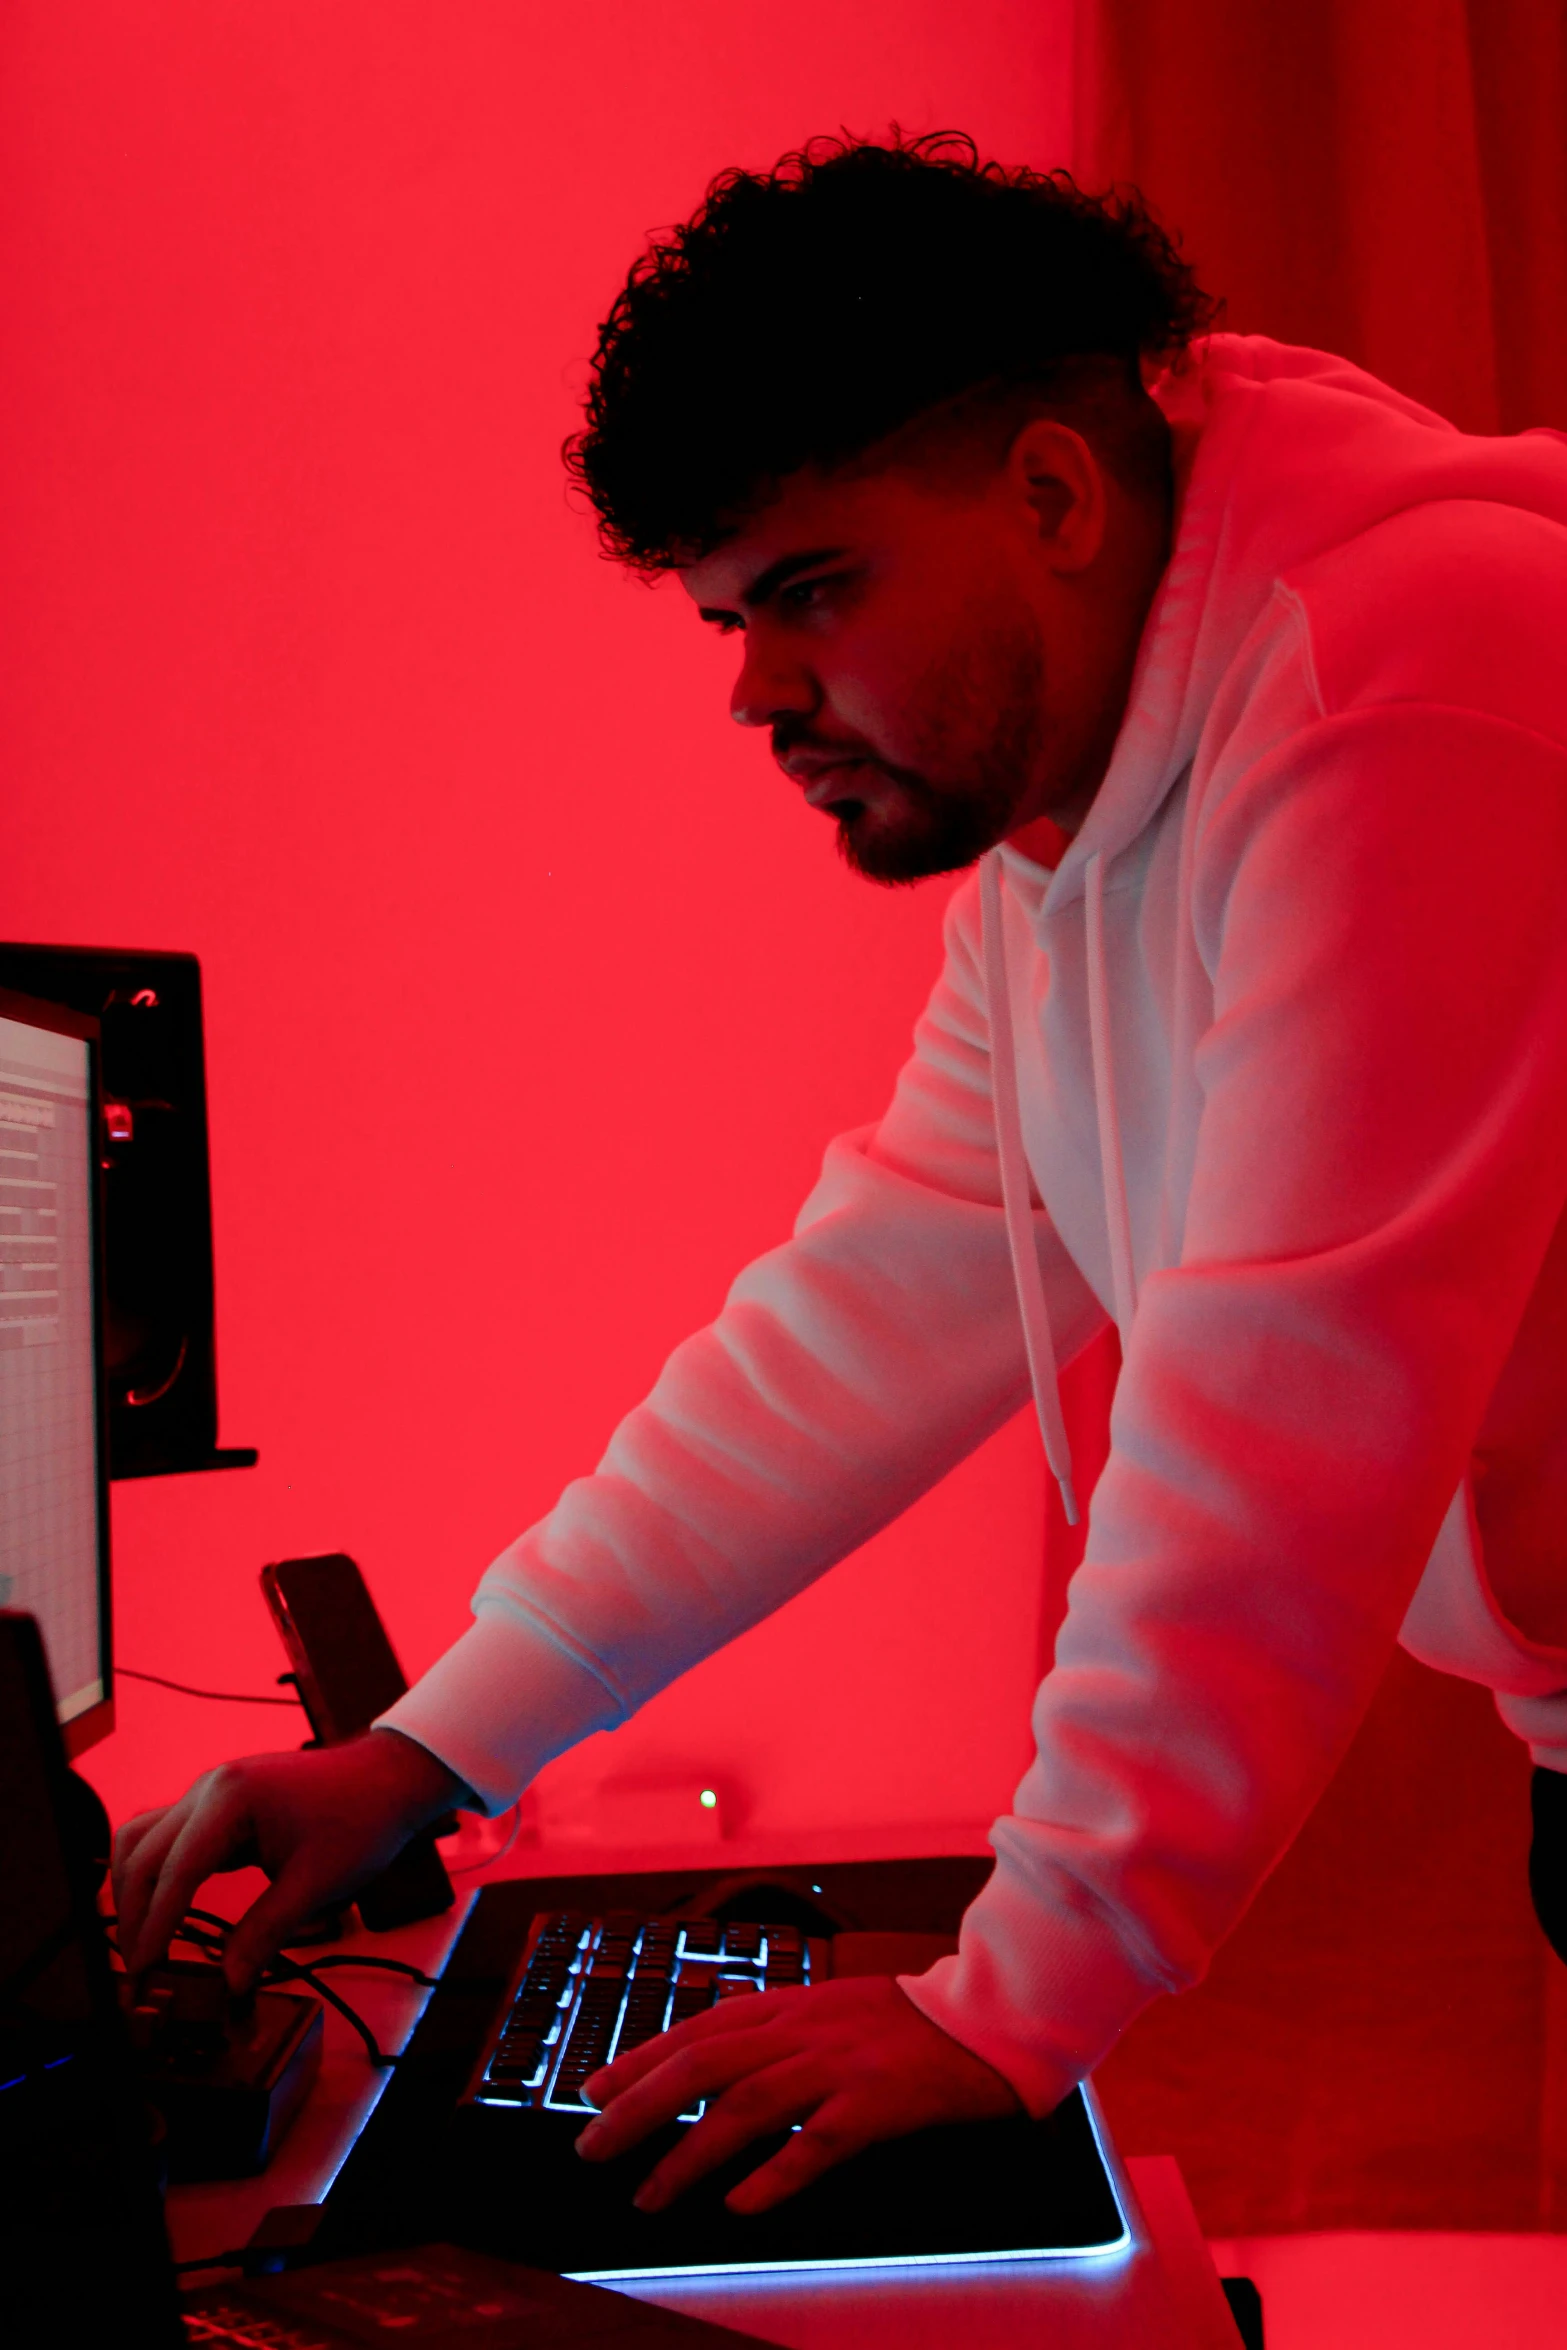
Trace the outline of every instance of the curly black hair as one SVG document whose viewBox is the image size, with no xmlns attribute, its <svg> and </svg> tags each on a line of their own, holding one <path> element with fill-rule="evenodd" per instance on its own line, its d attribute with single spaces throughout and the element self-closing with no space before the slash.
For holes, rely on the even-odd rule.
<svg viewBox="0 0 1567 2350">
<path fill-rule="evenodd" d="M 1213 321 L 1217 308 L 1137 190 L 1089 196 L 1068 175 L 982 161 L 972 139 L 950 132 L 905 141 L 895 128 L 885 142 L 818 138 L 762 174 L 733 168 L 714 180 L 692 220 L 659 238 L 638 258 L 600 331 L 583 429 L 565 443 L 565 463 L 595 507 L 605 553 L 652 575 L 702 557 L 778 483 L 808 461 L 828 468 L 860 456 L 903 426 L 981 387 L 1034 386 L 1042 396 L 1085 360 L 1139 394 L 1143 361 L 1176 355 Z"/>
</svg>

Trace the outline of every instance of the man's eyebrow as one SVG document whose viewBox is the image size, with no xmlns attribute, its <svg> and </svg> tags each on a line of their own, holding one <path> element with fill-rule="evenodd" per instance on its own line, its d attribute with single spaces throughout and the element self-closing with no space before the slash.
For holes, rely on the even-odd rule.
<svg viewBox="0 0 1567 2350">
<path fill-rule="evenodd" d="M 782 557 L 762 571 L 742 592 L 740 600 L 744 606 L 754 609 L 764 606 L 791 578 L 822 563 L 839 557 L 846 551 L 841 547 L 825 547 L 801 551 Z M 726 607 L 698 607 L 702 620 L 719 620 L 733 616 Z"/>
</svg>

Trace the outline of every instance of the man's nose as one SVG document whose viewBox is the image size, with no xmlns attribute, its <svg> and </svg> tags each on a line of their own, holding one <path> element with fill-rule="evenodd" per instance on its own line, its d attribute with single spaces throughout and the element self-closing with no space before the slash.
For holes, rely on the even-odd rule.
<svg viewBox="0 0 1567 2350">
<path fill-rule="evenodd" d="M 760 630 L 751 629 L 745 634 L 745 656 L 731 696 L 731 714 L 736 723 L 751 728 L 771 728 L 781 719 L 813 716 L 820 704 L 820 688 L 808 669 L 784 647 L 768 646 Z"/>
</svg>

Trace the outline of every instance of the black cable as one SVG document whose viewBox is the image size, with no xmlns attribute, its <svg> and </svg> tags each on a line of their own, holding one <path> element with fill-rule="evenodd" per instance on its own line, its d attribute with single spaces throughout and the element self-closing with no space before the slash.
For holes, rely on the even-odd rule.
<svg viewBox="0 0 1567 2350">
<path fill-rule="evenodd" d="M 216 1938 L 203 1930 L 192 1931 L 183 1923 L 172 1931 L 170 1940 L 187 1942 L 200 1949 L 209 1957 L 216 1957 L 221 1952 Z M 112 1955 L 122 1957 L 118 1945 L 118 1931 L 120 1922 L 113 1912 L 101 1912 L 100 1916 L 106 1932 Z"/>
<path fill-rule="evenodd" d="M 435 1989 L 439 1981 L 409 1962 L 377 1954 L 345 1952 L 330 1953 L 310 1958 L 307 1963 L 314 1968 L 356 1966 L 404 1975 L 421 1988 Z M 234 1922 L 200 1908 L 193 1907 L 186 1912 L 186 1918 L 226 1933 Z M 284 1950 L 297 1950 L 308 1945 L 284 1944 Z"/>
<path fill-rule="evenodd" d="M 285 1982 L 303 1982 L 314 1993 L 337 2009 L 362 2040 L 370 2062 L 379 2069 L 388 2069 L 399 2063 L 399 2056 L 383 2052 L 371 2027 L 330 1985 L 319 1979 L 311 1966 L 290 1964 L 280 1959 L 273 1962 L 262 1976 L 263 1985 L 279 1985 Z"/>
<path fill-rule="evenodd" d="M 221 1947 L 226 1938 L 234 1929 L 235 1921 L 201 1908 L 191 1907 L 185 1914 L 182 1924 L 182 1930 L 193 1922 L 203 1930 L 206 1940 L 215 1942 Z"/>
<path fill-rule="evenodd" d="M 333 2006 L 361 2039 L 370 2062 L 379 2069 L 389 2069 L 401 2061 L 397 2055 L 383 2051 L 372 2028 L 336 1990 L 317 1976 L 316 1965 L 365 1963 L 415 1975 L 421 1985 L 435 1988 L 434 1981 L 401 1962 L 374 1958 L 356 1959 L 354 1954 L 327 1954 L 314 1964 L 294 1962 L 281 1953 L 261 1972 L 260 1988 L 276 1988 L 288 1983 L 302 1983 L 323 2000 Z M 201 1921 L 206 1918 L 227 1929 L 229 1921 L 217 1919 L 214 1913 L 192 1911 L 170 1937 L 199 1950 L 210 1965 L 221 1965 L 224 1938 Z M 118 1919 L 109 1914 L 105 1925 L 117 1929 Z"/>
<path fill-rule="evenodd" d="M 221 1936 L 201 1925 L 193 1927 L 188 1919 L 174 1929 L 171 1939 L 189 1943 L 211 1958 L 221 1959 L 223 1945 Z"/>
<path fill-rule="evenodd" d="M 200 1688 L 171 1679 L 116 1664 L 114 1670 L 118 1676 L 133 1679 L 199 1699 L 230 1703 L 296 1707 L 301 1702 L 297 1696 L 283 1697 L 219 1691 Z"/>
<path fill-rule="evenodd" d="M 194 1920 L 203 1925 L 226 1933 L 231 1930 L 235 1922 L 217 1913 L 210 1912 L 202 1908 L 193 1906 L 185 1912 L 185 1921 Z"/>
<path fill-rule="evenodd" d="M 345 1953 L 330 1953 L 309 1959 L 308 1964 L 314 1970 L 362 1967 L 399 1974 L 420 1988 L 432 1990 L 438 1987 L 438 1980 L 409 1963 L 367 1954 Z"/>
</svg>

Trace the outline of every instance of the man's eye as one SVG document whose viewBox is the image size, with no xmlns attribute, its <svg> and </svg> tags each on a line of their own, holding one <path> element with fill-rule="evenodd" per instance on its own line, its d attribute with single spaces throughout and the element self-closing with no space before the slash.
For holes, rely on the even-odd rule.
<svg viewBox="0 0 1567 2350">
<path fill-rule="evenodd" d="M 829 586 L 831 582 L 823 577 L 791 582 L 779 591 L 779 601 L 793 609 L 809 609 Z"/>
</svg>

